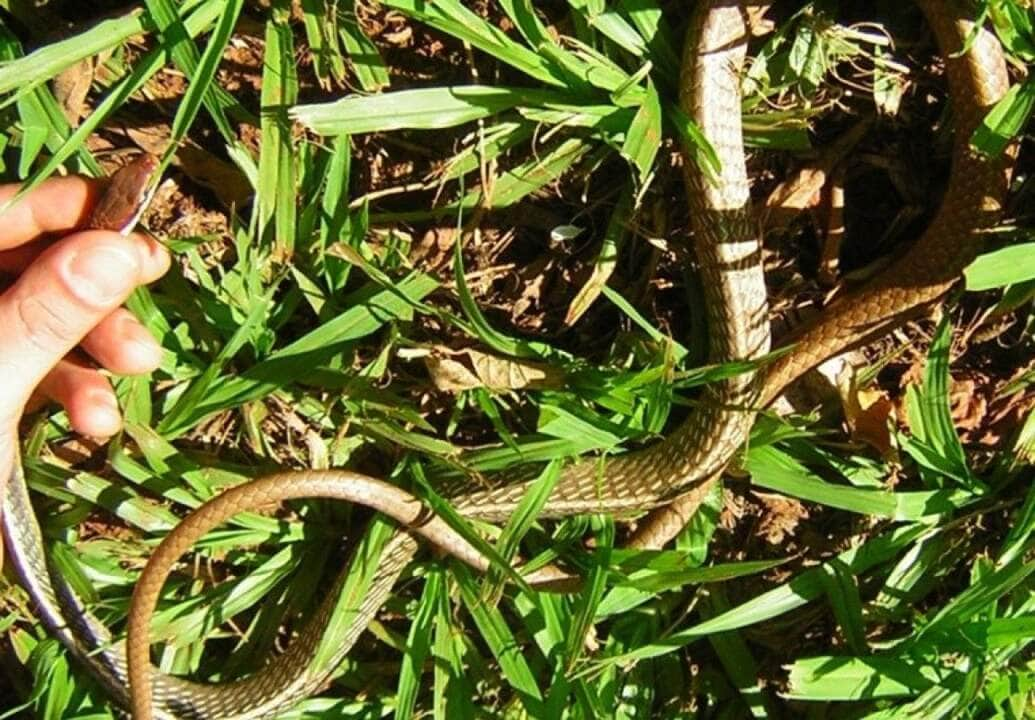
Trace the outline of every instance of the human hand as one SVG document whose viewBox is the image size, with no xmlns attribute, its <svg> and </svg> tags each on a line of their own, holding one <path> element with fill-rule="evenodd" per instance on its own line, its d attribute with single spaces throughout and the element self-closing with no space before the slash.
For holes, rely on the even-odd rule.
<svg viewBox="0 0 1035 720">
<path fill-rule="evenodd" d="M 138 233 L 124 238 L 115 232 L 92 230 L 73 232 L 86 222 L 103 185 L 80 177 L 50 179 L 0 215 L 0 272 L 16 278 L 0 299 L 0 428 L 13 426 L 26 408 L 35 408 L 50 398 L 65 407 L 74 431 L 96 437 L 109 437 L 121 428 L 121 418 L 113 389 L 103 373 L 87 361 L 87 354 L 102 368 L 117 374 L 141 374 L 158 367 L 161 349 L 148 332 L 121 304 L 138 285 L 150 283 L 165 273 L 170 263 L 167 251 L 154 240 Z M 0 186 L 0 206 L 6 203 L 19 190 L 17 185 Z"/>
</svg>

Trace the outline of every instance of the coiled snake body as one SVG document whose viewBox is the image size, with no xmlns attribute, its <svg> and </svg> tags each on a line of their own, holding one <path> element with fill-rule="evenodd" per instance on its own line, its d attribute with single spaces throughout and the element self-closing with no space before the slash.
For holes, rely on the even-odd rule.
<svg viewBox="0 0 1035 720">
<path fill-rule="evenodd" d="M 8 552 L 47 626 L 135 719 L 263 719 L 320 688 L 386 599 L 397 577 L 417 550 L 416 534 L 481 569 L 488 565 L 480 553 L 414 497 L 386 483 L 348 471 L 287 472 L 246 483 L 223 493 L 190 514 L 158 547 L 135 588 L 126 643 L 116 642 L 60 576 L 50 574 L 19 461 L 15 458 L 2 514 Z M 1013 162 L 1012 150 L 997 158 L 986 158 L 969 147 L 970 135 L 1009 86 L 999 41 L 979 28 L 966 54 L 958 54 L 973 26 L 958 2 L 916 0 L 933 28 L 946 61 L 956 129 L 952 174 L 941 208 L 923 236 L 887 271 L 832 303 L 816 322 L 795 336 L 793 349 L 762 371 L 748 372 L 709 387 L 698 408 L 678 429 L 658 444 L 606 460 L 582 460 L 565 469 L 544 509 L 545 518 L 596 512 L 624 513 L 647 510 L 680 499 L 647 523 L 636 542 L 655 545 L 694 511 L 709 486 L 745 441 L 756 411 L 773 400 L 790 382 L 824 359 L 871 340 L 944 296 L 982 245 L 983 235 L 999 221 Z M 403 528 L 389 540 L 359 609 L 342 638 L 334 638 L 335 653 L 318 667 L 311 666 L 337 593 L 333 592 L 288 649 L 254 676 L 216 687 L 162 675 L 151 676 L 147 629 L 162 584 L 173 563 L 205 532 L 239 511 L 299 497 L 331 497 L 366 504 L 393 517 Z M 711 339 L 711 360 L 716 363 L 758 359 L 769 351 L 768 311 L 756 228 L 751 214 L 740 123 L 739 78 L 748 36 L 739 0 L 699 1 L 684 50 L 681 102 L 722 160 L 719 180 L 708 179 L 687 159 L 686 180 Z M 527 489 L 526 482 L 470 493 L 451 499 L 461 515 L 492 521 L 506 520 Z M 94 217 L 94 226 L 122 229 L 117 213 Z"/>
</svg>

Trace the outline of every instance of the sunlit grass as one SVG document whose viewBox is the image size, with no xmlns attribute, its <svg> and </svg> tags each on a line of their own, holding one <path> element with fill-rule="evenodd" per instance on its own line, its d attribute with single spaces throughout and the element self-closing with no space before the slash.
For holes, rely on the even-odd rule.
<svg viewBox="0 0 1035 720">
<path fill-rule="evenodd" d="M 6 171 L 31 187 L 58 169 L 97 173 L 86 139 L 132 105 L 155 74 L 173 67 L 188 83 L 167 121 L 172 145 L 191 138 L 228 160 L 255 192 L 250 208 L 236 208 L 217 256 L 200 236 L 171 241 L 179 261 L 167 279 L 134 295 L 129 305 L 167 350 L 154 377 L 116 380 L 127 429 L 107 447 L 104 468 L 72 469 L 53 449 L 72 436 L 60 412 L 38 418 L 25 437 L 26 470 L 54 562 L 111 627 L 121 629 L 134 579 L 152 548 L 184 512 L 227 486 L 280 467 L 362 467 L 413 489 L 437 508 L 457 479 L 597 451 L 614 452 L 657 436 L 690 403 L 692 389 L 738 368 L 699 368 L 700 342 L 668 337 L 650 306 L 638 307 L 609 286 L 627 244 L 644 240 L 645 198 L 677 196 L 666 168 L 681 143 L 707 168 L 715 155 L 677 106 L 679 39 L 686 13 L 646 0 L 551 5 L 551 26 L 528 0 L 500 0 L 488 19 L 456 0 L 389 0 L 382 5 L 470 52 L 483 71 L 461 87 L 395 85 L 389 66 L 357 20 L 353 3 L 301 2 L 299 23 L 284 0 L 261 13 L 239 0 L 148 0 L 144 7 L 26 53 L 8 28 L 0 42 Z M 405 573 L 384 613 L 320 698 L 303 701 L 289 718 L 414 717 L 688 717 L 691 704 L 730 716 L 823 713 L 826 701 L 848 702 L 853 717 L 1024 717 L 1032 692 L 1034 494 L 1028 488 L 1034 419 L 1013 440 L 1016 458 L 975 466 L 951 424 L 948 395 L 951 325 L 944 321 L 932 341 L 926 375 L 905 398 L 913 433 L 898 435 L 898 461 L 830 441 L 830 430 L 803 418 L 761 417 L 739 468 L 755 485 L 836 514 L 842 532 L 807 557 L 713 555 L 723 497 L 714 492 L 671 550 L 648 554 L 622 550 L 611 518 L 575 518 L 553 526 L 522 516 L 503 532 L 495 549 L 509 560 L 516 548 L 535 565 L 561 557 L 585 570 L 586 589 L 574 595 L 533 594 L 503 583 L 426 553 Z M 329 503 L 305 501 L 268 516 L 244 514 L 200 543 L 197 560 L 169 582 L 153 629 L 163 670 L 217 680 L 251 671 L 282 644 L 285 617 L 310 613 L 353 540 L 369 531 L 367 516 Z M 565 318 L 573 324 L 596 304 L 611 305 L 629 338 L 586 358 L 549 336 L 530 337 L 500 323 L 465 282 L 463 245 L 445 273 L 410 263 L 406 238 L 414 224 L 435 218 L 464 232 L 477 214 L 515 206 L 560 183 L 601 182 L 602 167 L 618 194 L 603 204 L 589 279 L 571 291 Z M 892 72 L 883 43 L 834 23 L 818 2 L 804 8 L 761 45 L 745 101 L 747 140 L 755 149 L 801 153 L 810 147 L 809 122 L 833 105 L 835 62 L 852 57 Z M 39 717 L 113 718 L 101 694 L 35 620 L 22 590 L 7 584 L 0 624 L 32 680 L 22 699 Z M 422 182 L 439 200 L 398 192 L 390 209 L 353 196 L 351 134 L 456 132 L 455 150 Z M 476 348 L 510 370 L 539 362 L 558 381 L 545 388 L 436 390 L 423 359 L 442 343 Z M 1027 244 L 989 254 L 969 269 L 969 289 L 997 289 L 994 301 L 1030 319 L 1034 265 L 1029 230 L 1012 228 Z M 260 22 L 264 54 L 261 95 L 248 107 L 216 83 L 242 15 Z M 95 111 L 73 130 L 46 83 L 79 60 L 109 51 L 108 70 L 94 78 Z M 975 140 L 988 152 L 1029 127 L 1035 85 L 1029 76 L 997 110 Z M 1018 64 L 1035 57 L 1032 11 L 1016 0 L 982 2 Z M 752 640 L 783 620 L 797 629 L 778 643 L 788 664 L 785 685 L 758 687 L 767 646 Z M 467 444 L 458 428 L 479 427 L 478 445 Z M 810 644 L 792 648 L 811 619 Z"/>
</svg>

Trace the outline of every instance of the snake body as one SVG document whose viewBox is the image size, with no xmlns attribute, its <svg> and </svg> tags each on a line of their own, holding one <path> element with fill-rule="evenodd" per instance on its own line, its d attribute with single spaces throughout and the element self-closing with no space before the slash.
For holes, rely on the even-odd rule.
<svg viewBox="0 0 1035 720">
<path fill-rule="evenodd" d="M 214 498 L 187 516 L 156 550 L 135 588 L 126 643 L 115 642 L 61 578 L 48 571 L 38 526 L 33 515 L 20 463 L 15 461 L 2 517 L 10 554 L 46 625 L 100 681 L 119 705 L 130 708 L 135 720 L 214 719 L 252 720 L 266 718 L 322 686 L 388 596 L 395 581 L 418 548 L 417 535 L 483 570 L 487 563 L 480 553 L 415 498 L 387 483 L 348 471 L 287 472 L 242 484 Z M 997 39 L 979 28 L 967 53 L 958 53 L 974 26 L 955 2 L 916 0 L 934 29 L 947 64 L 956 120 L 952 176 L 940 210 L 923 236 L 889 271 L 835 301 L 814 324 L 797 334 L 794 347 L 764 371 L 747 372 L 708 387 L 691 415 L 670 436 L 651 446 L 610 459 L 578 461 L 565 469 L 543 511 L 545 517 L 602 512 L 622 514 L 646 510 L 684 498 L 650 524 L 640 544 L 651 543 L 694 510 L 705 490 L 745 441 L 756 411 L 773 400 L 786 385 L 824 359 L 879 336 L 917 310 L 939 300 L 982 246 L 985 233 L 997 223 L 1008 186 L 1013 153 L 992 160 L 972 151 L 968 140 L 979 122 L 1009 88 L 1005 64 Z M 257 674 L 219 687 L 151 673 L 147 630 L 163 581 L 179 557 L 204 533 L 242 510 L 300 497 L 331 497 L 369 505 L 393 517 L 402 527 L 388 542 L 357 612 L 320 667 L 312 666 L 337 594 L 333 591 L 288 649 Z M 739 0 L 701 1 L 689 28 L 682 71 L 681 103 L 719 155 L 722 175 L 717 181 L 703 175 L 688 157 L 684 167 L 711 339 L 710 360 L 716 363 L 760 359 L 769 349 L 768 313 L 758 238 L 751 212 L 740 125 L 739 75 L 746 48 L 744 13 Z M 506 520 L 528 488 L 527 482 L 470 492 L 450 500 L 467 517 L 493 521 Z M 532 576 L 532 585 L 549 579 Z"/>
</svg>

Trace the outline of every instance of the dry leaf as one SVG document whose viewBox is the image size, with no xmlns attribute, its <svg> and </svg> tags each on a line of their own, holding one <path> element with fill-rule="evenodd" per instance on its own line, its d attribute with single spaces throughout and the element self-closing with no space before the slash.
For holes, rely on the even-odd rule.
<svg viewBox="0 0 1035 720">
<path fill-rule="evenodd" d="M 423 263 L 428 267 L 434 268 L 439 267 L 451 258 L 454 244 L 458 235 L 458 228 L 451 226 L 431 227 L 424 233 L 420 240 L 412 245 L 410 253 L 410 260 L 415 263 Z"/>
<path fill-rule="evenodd" d="M 807 166 L 801 168 L 788 179 L 782 182 L 773 190 L 765 201 L 763 213 L 763 222 L 766 232 L 784 232 L 804 210 L 816 207 L 821 201 L 823 188 L 827 180 L 827 172 L 823 167 Z"/>
<path fill-rule="evenodd" d="M 864 136 L 871 121 L 864 119 L 845 132 L 836 142 L 825 149 L 820 157 L 799 170 L 790 178 L 779 184 L 769 195 L 762 211 L 762 223 L 765 232 L 779 232 L 785 230 L 804 210 L 815 207 L 821 202 L 823 189 L 831 172 Z"/>
<path fill-rule="evenodd" d="M 878 451 L 883 458 L 891 455 L 893 448 L 890 429 L 895 417 L 895 404 L 883 390 L 861 390 L 856 393 L 853 402 L 844 404 L 846 418 L 850 428 L 853 441 L 865 443 Z"/>
<path fill-rule="evenodd" d="M 820 264 L 817 274 L 818 283 L 827 287 L 833 287 L 837 282 L 839 271 L 841 249 L 845 233 L 844 207 L 845 199 L 845 172 L 842 165 L 832 173 L 822 195 L 821 211 L 824 216 L 822 223 L 822 233 L 823 239 Z"/>
<path fill-rule="evenodd" d="M 996 398 L 989 409 L 986 426 L 979 429 L 979 433 L 974 441 L 988 447 L 1000 447 L 1004 440 L 1009 440 L 1026 421 L 1028 416 L 1035 410 L 1035 391 L 1013 393 L 1013 394 Z M 1035 458 L 1028 457 L 1027 462 L 1034 462 Z M 1016 448 L 1022 452 L 1024 448 Z"/>
<path fill-rule="evenodd" d="M 967 440 L 987 447 L 1000 448 L 1007 442 L 1012 443 L 1016 462 L 1035 464 L 1035 444 L 1031 440 L 1035 424 L 1035 390 L 1026 380 L 1032 370 L 1032 362 L 1016 370 L 1011 377 L 1003 379 L 1000 384 L 994 391 L 989 393 L 990 399 L 984 425 L 968 435 Z"/>
<path fill-rule="evenodd" d="M 86 101 L 94 79 L 95 65 L 92 56 L 74 64 L 64 70 L 54 77 L 51 84 L 53 94 L 60 105 L 62 111 L 72 128 L 78 127 L 80 119 L 85 115 Z"/>
<path fill-rule="evenodd" d="M 767 35 L 773 32 L 776 27 L 776 23 L 772 20 L 768 19 L 764 17 L 772 5 L 772 0 L 757 0 L 754 2 L 747 2 L 745 5 L 745 11 L 747 15 L 747 24 L 751 35 L 755 37 L 759 37 Z"/>
<path fill-rule="evenodd" d="M 244 173 L 234 165 L 191 143 L 184 143 L 177 150 L 176 156 L 178 165 L 186 175 L 199 184 L 212 191 L 223 205 L 229 208 L 240 208 L 249 202 L 254 192 Z"/>
<path fill-rule="evenodd" d="M 72 435 L 69 439 L 59 443 L 51 444 L 49 448 L 56 458 L 72 467 L 84 464 L 94 457 L 102 447 L 101 443 L 89 437 Z"/>
<path fill-rule="evenodd" d="M 859 389 L 855 367 L 847 364 L 838 379 L 838 387 L 846 420 L 850 429 L 852 441 L 864 443 L 876 449 L 882 457 L 891 456 L 893 449 L 891 429 L 895 421 L 895 404 L 884 390 L 876 389 Z"/>
<path fill-rule="evenodd" d="M 546 389 L 562 387 L 565 374 L 548 365 L 487 354 L 474 350 L 453 351 L 439 345 L 432 353 L 425 357 L 425 362 L 432 380 L 438 389 L 447 392 L 456 392 L 478 388 L 486 388 L 497 392 L 524 389 Z"/>
<path fill-rule="evenodd" d="M 541 301 L 546 285 L 546 278 L 550 271 L 551 261 L 548 256 L 540 256 L 519 271 L 520 295 L 511 302 L 511 318 L 517 324 L 529 327 L 538 327 L 542 321 L 541 317 L 524 317 L 531 308 L 541 306 Z"/>
<path fill-rule="evenodd" d="M 990 379 L 984 378 L 980 388 L 975 379 L 968 378 L 960 380 L 953 379 L 949 395 L 950 411 L 953 423 L 959 431 L 969 431 L 974 430 L 981 426 L 986 416 L 988 409 L 987 395 L 980 389 L 989 387 Z"/>
<path fill-rule="evenodd" d="M 590 307 L 602 293 L 615 267 L 615 262 L 599 263 L 594 269 L 589 279 L 584 286 L 580 289 L 571 303 L 564 319 L 565 326 L 572 326 Z"/>
<path fill-rule="evenodd" d="M 765 509 L 757 528 L 757 533 L 772 545 L 781 545 L 795 536 L 796 532 L 801 521 L 809 518 L 809 512 L 805 505 L 796 499 L 764 493 L 755 494 Z"/>
<path fill-rule="evenodd" d="M 440 391 L 455 393 L 483 386 L 475 374 L 461 362 L 450 358 L 432 354 L 425 357 L 425 363 L 433 383 Z"/>
</svg>

